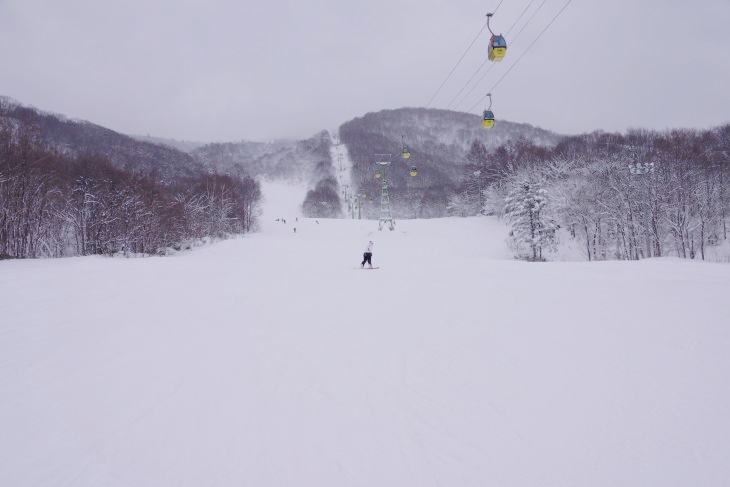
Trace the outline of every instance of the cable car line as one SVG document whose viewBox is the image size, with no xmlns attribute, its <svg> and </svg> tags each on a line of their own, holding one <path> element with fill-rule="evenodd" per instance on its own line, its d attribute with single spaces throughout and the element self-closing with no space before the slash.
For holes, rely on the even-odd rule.
<svg viewBox="0 0 730 487">
<path fill-rule="evenodd" d="M 459 59 L 455 65 L 439 87 L 426 105 L 426 109 L 430 106 L 434 99 L 438 94 L 452 75 L 471 48 L 487 26 L 488 26 L 488 19 L 487 21 L 463 54 Z M 499 4 L 497 6 L 494 10 L 495 13 L 504 0 L 500 0 Z"/>
<path fill-rule="evenodd" d="M 497 12 L 498 9 L 501 5 L 503 1 L 504 0 L 500 0 L 499 4 L 497 6 L 492 12 L 493 14 Z"/>
<path fill-rule="evenodd" d="M 487 57 L 472 76 L 446 107 L 448 110 L 456 100 L 472 81 L 475 77 L 489 60 Z M 478 80 L 461 100 L 461 101 L 452 107 L 455 111 L 469 96 L 487 75 L 495 65 L 491 65 L 489 69 Z M 530 23 L 545 3 L 548 0 L 543 0 L 541 3 L 519 32 L 511 39 L 511 43 L 515 42 L 519 35 Z M 534 2 L 536 0 L 531 0 L 530 2 L 522 13 L 512 25 L 506 35 L 508 36 L 512 30 Z"/>
<path fill-rule="evenodd" d="M 548 0 L 543 0 L 543 1 L 530 18 L 515 36 L 512 40 L 513 43 L 529 24 L 537 13 L 539 12 L 542 7 L 547 1 Z"/>
<path fill-rule="evenodd" d="M 491 90 L 474 105 L 469 109 L 467 113 L 472 112 L 485 98 L 489 97 L 490 101 L 489 107 L 483 112 L 482 126 L 488 129 L 493 127 L 495 122 L 494 114 L 491 110 L 492 99 L 491 98 L 492 92 L 521 60 L 524 56 L 535 44 L 564 11 L 573 0 L 568 0 L 560 10 L 551 20 L 513 64 L 494 85 Z M 519 35 L 532 20 L 536 14 L 546 2 L 548 0 L 543 1 L 527 22 L 522 28 L 518 34 Z M 437 140 L 450 129 L 447 126 L 443 131 L 438 134 L 435 138 Z M 462 103 L 474 89 L 476 84 L 462 100 Z M 489 71 L 478 81 L 483 79 Z"/>
<path fill-rule="evenodd" d="M 474 78 L 489 60 L 485 58 L 485 60 L 476 71 L 468 81 L 454 97 L 451 101 L 446 107 L 448 110 L 451 106 L 471 82 Z M 481 81 L 486 75 L 494 66 L 494 64 L 492 64 L 485 74 L 478 80 Z M 453 108 L 455 109 L 459 106 L 457 105 Z M 477 86 L 479 82 L 474 85 Z"/>
<path fill-rule="evenodd" d="M 521 29 L 520 30 L 511 41 L 513 43 L 519 36 L 529 24 L 542 7 L 548 0 L 543 0 L 543 1 Z M 487 75 L 491 69 L 491 67 L 477 82 L 454 108 L 457 109 L 469 96 L 476 88 Z M 484 64 L 489 60 L 485 60 Z"/>
<path fill-rule="evenodd" d="M 507 32 L 506 34 L 508 37 L 511 31 L 534 2 L 536 0 L 531 0 L 530 2 L 522 13 L 515 21 L 508 31 Z M 512 39 L 511 42 L 514 42 L 514 39 Z"/>
<path fill-rule="evenodd" d="M 448 80 L 457 68 L 466 55 L 479 37 L 487 26 L 486 22 L 477 35 L 463 54 L 451 71 L 447 76 L 434 94 L 429 101 L 426 106 L 427 109 L 431 104 L 434 99 L 438 94 L 444 86 Z"/>
<path fill-rule="evenodd" d="M 573 0 L 568 0 L 566 4 L 563 7 L 548 24 L 540 33 L 530 45 L 520 56 L 515 62 L 503 75 L 495 84 L 489 91 L 489 93 L 493 92 L 494 90 L 509 73 L 520 61 L 524 56 L 529 51 L 545 32 L 554 22 L 562 13 Z M 468 110 L 468 112 L 471 112 L 488 96 L 486 95 L 483 97 Z"/>
</svg>

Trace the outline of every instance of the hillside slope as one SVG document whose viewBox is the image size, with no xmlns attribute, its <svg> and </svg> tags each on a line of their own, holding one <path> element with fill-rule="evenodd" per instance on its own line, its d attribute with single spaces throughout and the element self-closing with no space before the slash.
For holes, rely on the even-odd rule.
<svg viewBox="0 0 730 487">
<path fill-rule="evenodd" d="M 262 232 L 170 258 L 125 259 L 87 258 L 0 262 L 0 337 L 0 484 L 18 487 L 44 485 L 303 486 L 422 485 L 499 486 L 724 486 L 730 475 L 730 376 L 730 332 L 726 324 L 730 275 L 727 265 L 675 260 L 590 263 L 580 262 L 530 264 L 509 259 L 504 247 L 505 225 L 490 218 L 403 220 L 393 232 L 377 232 L 377 222 L 362 220 L 306 220 L 297 213 L 305 188 L 266 185 L 267 207 Z M 367 240 L 374 240 L 376 270 L 360 270 L 359 263 Z"/>
<path fill-rule="evenodd" d="M 380 191 L 380 181 L 375 179 L 376 161 L 383 160 L 392 162 L 387 174 L 389 186 L 401 195 L 401 199 L 392 202 L 398 213 L 410 217 L 432 217 L 445 215 L 449 198 L 458 192 L 465 179 L 465 168 L 468 162 L 467 155 L 473 143 L 481 143 L 487 151 L 511 143 L 528 143 L 541 147 L 553 147 L 560 141 L 561 136 L 530 125 L 498 120 L 494 128 L 486 130 L 481 126 L 480 117 L 470 114 L 437 109 L 411 108 L 402 108 L 371 113 L 344 123 L 339 130 L 342 141 L 346 144 L 353 162 L 353 183 L 362 193 L 378 195 Z M 405 159 L 400 157 L 403 145 L 408 145 L 411 158 Z M 418 177 L 410 177 L 410 168 L 417 167 Z M 375 218 L 377 209 L 373 206 L 367 215 Z"/>
<path fill-rule="evenodd" d="M 332 168 L 332 161 L 330 155 L 330 135 L 324 131 L 308 139 L 299 141 L 289 140 L 277 140 L 266 142 L 255 142 L 243 141 L 239 142 L 207 144 L 192 151 L 193 157 L 211 171 L 226 174 L 244 173 L 251 176 L 275 180 L 287 180 L 315 184 L 325 175 L 330 175 Z"/>
<path fill-rule="evenodd" d="M 0 129 L 4 126 L 15 132 L 21 129 L 32 132 L 43 145 L 63 155 L 72 157 L 82 154 L 102 155 L 109 159 L 114 166 L 128 171 L 148 173 L 156 170 L 164 180 L 197 175 L 204 173 L 202 166 L 189 155 L 166 145 L 140 141 L 128 136 L 86 121 L 70 120 L 63 116 L 44 112 L 31 107 L 24 106 L 5 97 L 0 97 Z"/>
</svg>

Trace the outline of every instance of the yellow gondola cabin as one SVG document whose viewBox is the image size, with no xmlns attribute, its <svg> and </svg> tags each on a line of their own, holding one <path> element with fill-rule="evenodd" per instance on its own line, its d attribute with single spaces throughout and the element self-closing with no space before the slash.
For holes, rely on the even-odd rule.
<svg viewBox="0 0 730 487">
<path fill-rule="evenodd" d="M 488 58 L 490 61 L 497 62 L 502 60 L 505 56 L 507 47 L 506 42 L 503 36 L 499 35 L 492 35 L 489 45 L 488 54 Z"/>
<path fill-rule="evenodd" d="M 493 127 L 495 123 L 495 119 L 492 111 L 490 110 L 485 110 L 484 113 L 483 117 L 482 126 L 485 128 L 491 128 Z"/>
</svg>

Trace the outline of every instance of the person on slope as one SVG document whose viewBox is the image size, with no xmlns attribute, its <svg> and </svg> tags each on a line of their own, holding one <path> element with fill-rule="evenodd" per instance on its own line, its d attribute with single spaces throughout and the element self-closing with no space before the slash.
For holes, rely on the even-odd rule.
<svg viewBox="0 0 730 487">
<path fill-rule="evenodd" d="M 370 268 L 372 268 L 373 267 L 371 262 L 373 246 L 373 241 L 369 241 L 369 242 L 365 251 L 363 255 L 364 258 L 362 263 L 361 264 L 361 268 L 365 266 L 366 261 Z"/>
</svg>

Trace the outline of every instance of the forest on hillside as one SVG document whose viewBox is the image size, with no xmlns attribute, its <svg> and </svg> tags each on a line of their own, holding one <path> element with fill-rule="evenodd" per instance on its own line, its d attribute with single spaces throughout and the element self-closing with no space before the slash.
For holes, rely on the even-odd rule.
<svg viewBox="0 0 730 487">
<path fill-rule="evenodd" d="M 418 108 L 403 108 L 370 113 L 347 122 L 339 127 L 339 136 L 346 145 L 353 164 L 352 179 L 358 193 L 368 195 L 363 210 L 368 218 L 378 218 L 381 180 L 374 178 L 377 168 L 376 162 L 391 162 L 390 166 L 383 168 L 394 195 L 390 205 L 398 218 L 434 218 L 448 215 L 447 207 L 451 196 L 458 193 L 464 178 L 464 167 L 470 146 L 476 141 L 491 150 L 516 141 L 528 141 L 537 147 L 554 147 L 562 137 L 558 135 L 530 125 L 501 121 L 488 131 L 482 129 L 478 115 L 446 110 Z M 400 156 L 403 145 L 409 146 L 410 156 L 407 160 Z M 413 168 L 418 172 L 416 177 L 410 176 Z"/>
<path fill-rule="evenodd" d="M 87 121 L 68 119 L 62 115 L 45 112 L 32 107 L 24 106 L 6 97 L 0 96 L 0 126 L 15 132 L 22 127 L 33 129 L 35 140 L 42 143 L 44 147 L 68 158 L 72 158 L 85 154 L 93 154 L 104 157 L 115 167 L 130 172 L 156 172 L 160 178 L 169 181 L 179 177 L 193 177 L 205 173 L 204 168 L 188 154 L 163 144 L 141 141 Z"/>
<path fill-rule="evenodd" d="M 337 218 L 342 216 L 342 205 L 335 171 L 330 152 L 331 145 L 330 134 L 325 130 L 310 138 L 301 141 L 277 140 L 263 143 L 259 142 L 218 143 L 205 145 L 192 151 L 193 157 L 203 166 L 218 173 L 234 175 L 245 174 L 253 177 L 294 182 L 300 184 L 305 183 L 309 188 L 302 206 L 303 216 L 315 218 Z"/>
<path fill-rule="evenodd" d="M 262 197 L 259 183 L 251 178 L 212 174 L 185 176 L 164 180 L 158 171 L 130 171 L 114 166 L 109 158 L 103 155 L 84 153 L 71 157 L 50 149 L 40 140 L 38 127 L 23 125 L 13 127 L 7 124 L 0 124 L 0 258 L 24 258 L 57 257 L 98 254 L 162 254 L 194 245 L 197 239 L 222 237 L 254 230 Z"/>
<path fill-rule="evenodd" d="M 353 176 L 358 194 L 367 194 L 362 210 L 366 218 L 379 218 L 382 178 L 376 178 L 378 156 L 390 162 L 383 175 L 387 178 L 390 205 L 394 218 L 428 218 L 448 216 L 495 215 L 508 221 L 511 227 L 511 242 L 516 256 L 530 260 L 544 260 L 543 252 L 556 248 L 560 236 L 578 240 L 589 260 L 635 259 L 665 256 L 704 259 L 706 248 L 727 242 L 730 163 L 730 124 L 710 130 L 674 130 L 662 132 L 636 129 L 620 134 L 599 132 L 574 136 L 552 137 L 550 133 L 535 133 L 534 127 L 505 123 L 495 138 L 463 131 L 456 139 L 438 139 L 446 131 L 439 120 L 411 120 L 412 129 L 409 138 L 418 142 L 409 146 L 411 157 L 403 160 L 399 153 L 399 132 L 407 130 L 402 113 L 398 119 L 391 110 L 345 123 L 339 131 L 353 158 Z M 422 138 L 423 130 L 438 136 L 430 141 Z M 390 156 L 375 154 L 382 148 L 392 148 Z M 409 167 L 417 168 L 417 177 L 410 177 Z M 413 116 L 430 112 L 413 111 Z M 492 133 L 497 128 L 480 132 Z"/>
<path fill-rule="evenodd" d="M 566 229 L 570 237 L 578 240 L 589 260 L 635 259 L 668 256 L 705 259 L 707 246 L 717 246 L 727 241 L 730 192 L 730 124 L 711 130 L 675 130 L 663 132 L 630 129 L 625 135 L 600 132 L 564 138 L 555 148 L 538 147 L 524 141 L 507 144 L 491 151 L 478 142 L 473 143 L 467 158 L 462 187 L 449 199 L 448 212 L 457 215 L 489 214 L 506 218 L 511 226 L 516 253 L 526 258 L 539 260 L 543 252 L 557 245 L 558 228 Z"/>
</svg>

